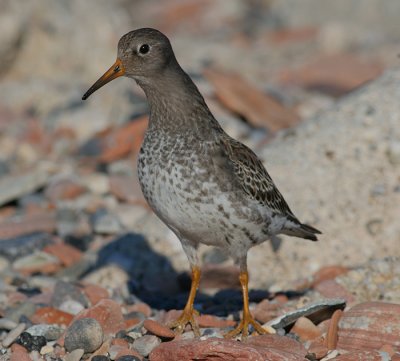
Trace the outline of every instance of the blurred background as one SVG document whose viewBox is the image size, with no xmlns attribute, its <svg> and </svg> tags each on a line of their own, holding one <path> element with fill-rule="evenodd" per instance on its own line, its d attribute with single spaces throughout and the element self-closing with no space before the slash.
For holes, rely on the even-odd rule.
<svg viewBox="0 0 400 361">
<path fill-rule="evenodd" d="M 216 117 L 228 133 L 250 146 L 263 160 L 276 184 L 299 219 L 320 229 L 323 233 L 318 244 L 283 236 L 280 244 L 266 243 L 250 252 L 249 261 L 252 287 L 278 289 L 292 287 L 295 281 L 306 277 L 325 265 L 358 266 L 374 258 L 399 255 L 400 227 L 400 141 L 399 80 L 400 2 L 395 0 L 343 0 L 331 1 L 309 0 L 213 0 L 164 1 L 116 0 L 33 0 L 28 2 L 0 0 L 0 271 L 4 274 L 32 275 L 38 273 L 75 280 L 85 279 L 107 287 L 122 288 L 130 278 L 132 289 L 176 289 L 186 282 L 181 273 L 188 269 L 188 263 L 177 239 L 151 212 L 142 197 L 136 175 L 136 158 L 147 124 L 147 104 L 142 92 L 130 78 L 118 79 L 97 92 L 87 101 L 81 101 L 82 94 L 115 62 L 118 39 L 127 32 L 140 27 L 154 27 L 164 32 L 170 38 L 178 60 L 195 81 Z M 204 248 L 201 256 L 206 265 L 202 289 L 237 286 L 237 269 L 217 250 Z"/>
</svg>

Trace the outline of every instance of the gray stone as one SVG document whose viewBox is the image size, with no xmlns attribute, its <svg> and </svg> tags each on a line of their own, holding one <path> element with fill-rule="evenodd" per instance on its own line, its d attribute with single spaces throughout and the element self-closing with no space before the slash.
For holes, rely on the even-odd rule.
<svg viewBox="0 0 400 361">
<path fill-rule="evenodd" d="M 48 253 L 40 251 L 34 251 L 32 254 L 19 258 L 13 262 L 12 266 L 15 270 L 32 269 L 32 268 L 36 269 L 40 269 L 45 266 L 49 264 L 59 264 L 60 260 L 56 257 Z"/>
<path fill-rule="evenodd" d="M 80 361 L 85 352 L 83 349 L 75 349 L 65 356 L 65 361 Z"/>
<path fill-rule="evenodd" d="M 5 317 L 13 321 L 18 323 L 22 315 L 23 316 L 30 317 L 35 313 L 37 306 L 31 302 L 27 301 L 11 308 L 7 309 L 5 312 Z"/>
<path fill-rule="evenodd" d="M 56 340 L 63 334 L 64 330 L 63 328 L 55 324 L 38 324 L 30 327 L 25 331 L 27 332 L 33 336 L 41 336 L 45 337 L 47 341 L 51 341 Z"/>
<path fill-rule="evenodd" d="M 0 329 L 11 330 L 18 326 L 18 323 L 10 319 L 6 318 L 0 318 Z"/>
<path fill-rule="evenodd" d="M 154 348 L 158 346 L 161 342 L 161 341 L 157 336 L 151 335 L 144 335 L 134 341 L 133 346 L 137 351 L 140 354 L 145 357 L 149 355 Z"/>
<path fill-rule="evenodd" d="M 20 323 L 19 325 L 12 330 L 10 331 L 6 337 L 2 342 L 3 347 L 8 348 L 20 335 L 25 330 L 26 326 L 26 324 L 24 323 Z"/>
<path fill-rule="evenodd" d="M 294 311 L 289 312 L 283 315 L 269 321 L 263 326 L 268 327 L 273 327 L 275 330 L 288 327 L 293 325 L 299 317 L 306 317 L 311 320 L 315 325 L 327 319 L 329 319 L 335 310 L 339 309 L 343 310 L 346 305 L 346 301 L 342 299 L 328 299 L 326 300 L 321 300 L 305 306 Z"/>
<path fill-rule="evenodd" d="M 122 232 L 122 227 L 117 217 L 113 214 L 108 212 L 104 209 L 103 209 L 96 212 L 92 217 L 92 225 L 95 232 L 101 234 L 118 234 Z"/>
<path fill-rule="evenodd" d="M 65 349 L 69 352 L 78 349 L 83 349 L 85 353 L 92 352 L 98 349 L 101 345 L 103 341 L 103 331 L 101 326 L 99 322 L 92 318 L 85 318 L 74 321 L 68 328 L 65 334 Z"/>
<path fill-rule="evenodd" d="M 48 180 L 49 174 L 43 167 L 38 167 L 30 171 L 17 176 L 12 175 L 3 177 L 0 180 L 0 206 L 5 204 L 22 196 L 23 195 L 31 193 L 36 190 L 46 185 Z"/>
<path fill-rule="evenodd" d="M 65 301 L 69 300 L 73 300 L 79 303 L 83 306 L 88 306 L 89 304 L 87 299 L 80 289 L 76 286 L 70 283 L 63 281 L 58 281 L 55 287 L 51 303 L 54 307 L 59 308 Z"/>
<path fill-rule="evenodd" d="M 9 239 L 0 240 L 0 254 L 12 261 L 20 257 L 32 254 L 36 250 L 40 250 L 49 244 L 53 243 L 53 239 L 49 234 L 45 233 L 36 233 L 34 234 L 24 235 Z"/>
</svg>

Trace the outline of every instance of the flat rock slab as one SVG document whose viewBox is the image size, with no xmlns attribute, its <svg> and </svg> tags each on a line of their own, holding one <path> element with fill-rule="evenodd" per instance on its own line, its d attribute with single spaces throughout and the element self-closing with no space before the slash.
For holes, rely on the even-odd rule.
<svg viewBox="0 0 400 361">
<path fill-rule="evenodd" d="M 384 345 L 391 345 L 395 351 L 400 352 L 400 305 L 396 304 L 380 302 L 366 302 L 356 305 L 344 313 L 339 323 L 339 331 L 338 348 L 346 350 L 375 350 L 379 349 Z"/>
<path fill-rule="evenodd" d="M 157 347 L 150 355 L 150 361 L 178 361 L 203 360 L 216 360 L 257 361 L 305 361 L 304 355 L 300 355 L 298 349 L 292 350 L 292 343 L 297 342 L 286 337 L 281 337 L 282 340 L 279 348 L 267 347 L 264 344 L 260 345 L 256 345 L 246 342 L 241 342 L 230 340 L 211 338 L 205 341 L 195 340 L 188 340 L 176 341 L 164 343 Z"/>
</svg>

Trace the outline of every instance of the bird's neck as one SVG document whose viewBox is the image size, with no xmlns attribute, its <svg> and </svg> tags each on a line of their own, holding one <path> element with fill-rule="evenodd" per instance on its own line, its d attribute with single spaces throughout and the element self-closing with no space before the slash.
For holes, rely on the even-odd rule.
<svg viewBox="0 0 400 361">
<path fill-rule="evenodd" d="M 210 111 L 198 89 L 189 76 L 177 64 L 167 69 L 160 75 L 153 79 L 145 79 L 147 80 L 136 79 L 137 83 L 141 86 L 145 93 L 149 103 L 150 115 L 149 130 L 155 130 L 163 132 L 167 132 L 171 131 L 180 134 L 187 132 L 206 135 L 212 128 L 219 129 L 220 127 Z"/>
</svg>

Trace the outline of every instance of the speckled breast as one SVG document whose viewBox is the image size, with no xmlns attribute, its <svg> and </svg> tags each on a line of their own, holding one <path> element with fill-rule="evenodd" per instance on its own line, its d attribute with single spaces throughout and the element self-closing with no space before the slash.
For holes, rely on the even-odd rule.
<svg viewBox="0 0 400 361">
<path fill-rule="evenodd" d="M 149 139 L 147 136 L 142 146 L 138 160 L 138 169 L 139 179 L 144 196 L 156 214 L 180 237 L 203 243 L 222 247 L 228 246 L 237 233 L 242 240 L 249 238 L 245 234 L 252 234 L 251 227 L 258 230 L 261 221 L 257 215 L 233 193 L 228 191 L 221 186 L 221 181 L 230 182 L 215 175 L 216 170 L 205 147 L 197 151 L 193 149 L 183 140 L 174 140 L 163 137 Z M 258 244 L 260 235 L 255 235 Z"/>
</svg>

